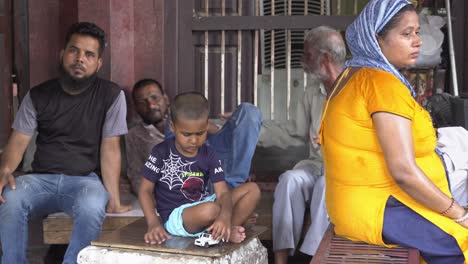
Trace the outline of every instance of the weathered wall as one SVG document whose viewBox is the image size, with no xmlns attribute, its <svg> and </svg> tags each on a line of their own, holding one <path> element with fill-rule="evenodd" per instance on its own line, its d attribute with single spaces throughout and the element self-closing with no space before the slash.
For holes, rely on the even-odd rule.
<svg viewBox="0 0 468 264">
<path fill-rule="evenodd" d="M 53 0 L 31 0 L 18 8 L 26 9 L 28 22 L 28 29 L 18 34 L 27 34 L 30 82 L 24 85 L 26 90 L 46 80 L 57 76 L 59 54 L 63 46 L 64 37 L 69 26 L 73 23 L 79 21 L 89 21 L 95 23 L 105 30 L 108 36 L 108 44 L 103 56 L 104 64 L 99 74 L 121 85 L 125 90 L 130 91 L 135 81 L 145 77 L 155 78 L 163 82 L 163 23 L 163 0 L 136 0 L 132 1 L 122 0 L 69 0 L 65 1 Z"/>
<path fill-rule="evenodd" d="M 64 38 L 70 25 L 78 21 L 86 21 L 93 22 L 100 26 L 107 34 L 107 46 L 103 56 L 104 64 L 99 73 L 101 77 L 108 79 L 117 83 L 125 90 L 128 97 L 134 83 L 143 78 L 153 78 L 158 80 L 164 85 L 163 61 L 164 57 L 164 0 L 98 0 L 69 0 L 65 1 L 55 0 L 17 0 L 14 7 L 15 16 L 15 68 L 18 75 L 20 99 L 32 87 L 58 75 L 59 54 L 64 45 Z M 135 116 L 129 99 L 129 120 Z"/>
</svg>

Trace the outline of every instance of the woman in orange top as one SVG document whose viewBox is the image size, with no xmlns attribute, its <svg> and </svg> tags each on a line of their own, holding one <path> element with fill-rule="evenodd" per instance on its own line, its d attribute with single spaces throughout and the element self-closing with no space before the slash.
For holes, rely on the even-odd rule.
<svg viewBox="0 0 468 264">
<path fill-rule="evenodd" d="M 320 137 L 326 172 L 326 202 L 329 215 L 335 226 L 335 232 L 350 239 L 380 245 L 391 245 L 396 244 L 419 249 L 422 257 L 428 263 L 468 263 L 468 216 L 466 211 L 452 198 L 443 163 L 436 151 L 436 135 L 429 114 L 414 99 L 414 90 L 398 69 L 414 66 L 421 45 L 418 16 L 414 8 L 407 0 L 371 0 L 346 32 L 347 41 L 354 58 L 347 62 L 325 105 Z"/>
</svg>

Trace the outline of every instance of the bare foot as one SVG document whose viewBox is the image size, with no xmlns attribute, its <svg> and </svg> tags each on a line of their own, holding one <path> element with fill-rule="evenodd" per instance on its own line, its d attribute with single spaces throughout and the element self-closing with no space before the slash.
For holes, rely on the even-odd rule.
<svg viewBox="0 0 468 264">
<path fill-rule="evenodd" d="M 245 232 L 245 228 L 241 226 L 233 226 L 231 229 L 230 241 L 228 242 L 237 243 L 241 243 L 246 237 Z"/>
</svg>

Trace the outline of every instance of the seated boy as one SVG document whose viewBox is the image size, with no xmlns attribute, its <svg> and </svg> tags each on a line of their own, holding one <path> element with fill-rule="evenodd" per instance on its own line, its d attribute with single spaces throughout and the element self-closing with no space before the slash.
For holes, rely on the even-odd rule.
<svg viewBox="0 0 468 264">
<path fill-rule="evenodd" d="M 253 212 L 260 198 L 260 191 L 256 183 L 246 183 L 229 191 L 225 181 L 221 163 L 214 150 L 205 144 L 207 133 L 209 109 L 207 98 L 195 91 L 177 95 L 171 107 L 171 115 L 170 128 L 175 136 L 167 139 L 153 148 L 149 157 L 143 168 L 139 194 L 139 200 L 144 213 L 148 228 L 144 238 L 146 243 L 155 244 L 160 244 L 173 235 L 189 237 L 196 237 L 205 230 L 211 232 L 216 239 L 221 239 L 235 243 L 241 243 L 245 238 L 245 228 L 241 226 Z M 213 182 L 214 194 L 210 195 L 207 189 L 208 181 Z M 159 215 L 155 214 L 155 205 Z"/>
</svg>

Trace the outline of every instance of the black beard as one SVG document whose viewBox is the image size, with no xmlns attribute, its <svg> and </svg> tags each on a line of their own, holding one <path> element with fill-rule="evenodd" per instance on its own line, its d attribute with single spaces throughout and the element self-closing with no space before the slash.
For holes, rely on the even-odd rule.
<svg viewBox="0 0 468 264">
<path fill-rule="evenodd" d="M 64 69 L 63 65 L 60 65 L 60 74 L 59 81 L 63 89 L 74 94 L 80 93 L 85 90 L 89 88 L 94 82 L 97 76 L 97 73 L 93 73 L 91 76 L 78 79 L 74 78 Z"/>
<path fill-rule="evenodd" d="M 164 121 L 164 118 L 162 117 L 158 119 L 145 118 L 146 117 L 141 116 L 142 119 L 145 124 L 149 125 L 151 124 L 156 126 L 158 124 L 163 121 Z"/>
<path fill-rule="evenodd" d="M 169 112 L 168 108 L 163 114 L 159 109 L 160 115 L 161 113 L 160 118 L 156 119 L 157 118 L 147 118 L 146 115 L 138 113 L 138 114 L 141 118 L 143 122 L 147 125 L 154 125 L 156 128 L 159 124 L 167 122 L 166 121 L 166 117 L 168 116 L 168 110 Z"/>
</svg>

